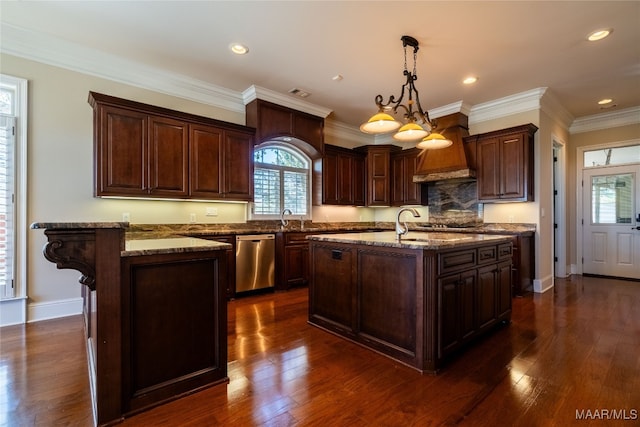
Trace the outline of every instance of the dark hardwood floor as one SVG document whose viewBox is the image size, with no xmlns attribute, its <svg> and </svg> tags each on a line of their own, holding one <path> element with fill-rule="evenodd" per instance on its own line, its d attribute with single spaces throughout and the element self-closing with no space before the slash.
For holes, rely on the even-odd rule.
<svg viewBox="0 0 640 427">
<path fill-rule="evenodd" d="M 514 299 L 513 323 L 495 331 L 454 359 L 438 376 L 422 375 L 413 370 L 307 324 L 307 289 L 240 299 L 229 303 L 229 384 L 216 386 L 126 419 L 123 426 L 408 426 L 463 425 L 494 426 L 640 425 L 640 283 L 576 276 L 566 280 L 556 280 L 555 290 Z M 90 426 L 92 421 L 82 318 L 78 316 L 0 329 L 0 426 Z M 576 411 L 590 411 L 592 420 L 576 420 Z M 609 419 L 612 410 L 627 417 L 626 422 Z"/>
</svg>

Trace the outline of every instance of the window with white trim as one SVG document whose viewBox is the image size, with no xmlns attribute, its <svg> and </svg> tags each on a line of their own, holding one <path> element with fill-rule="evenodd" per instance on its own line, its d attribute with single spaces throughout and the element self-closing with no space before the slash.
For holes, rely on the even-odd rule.
<svg viewBox="0 0 640 427">
<path fill-rule="evenodd" d="M 311 160 L 303 153 L 294 147 L 279 143 L 265 143 L 255 149 L 254 154 L 254 192 L 253 219 L 278 219 L 285 208 L 289 209 L 293 215 L 311 220 Z"/>
<path fill-rule="evenodd" d="M 15 108 L 15 91 L 3 85 L 0 88 L 0 298 L 11 298 L 15 296 L 14 276 L 15 260 L 15 218 L 14 199 L 15 177 L 15 131 L 16 127 Z"/>
</svg>

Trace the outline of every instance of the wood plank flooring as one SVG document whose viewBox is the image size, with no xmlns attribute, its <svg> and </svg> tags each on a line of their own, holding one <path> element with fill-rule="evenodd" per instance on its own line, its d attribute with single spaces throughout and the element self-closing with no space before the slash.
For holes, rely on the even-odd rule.
<svg viewBox="0 0 640 427">
<path fill-rule="evenodd" d="M 238 299 L 229 303 L 229 384 L 216 386 L 126 419 L 123 426 L 425 426 L 450 425 L 495 426 L 640 425 L 640 283 L 576 276 L 566 280 L 556 280 L 555 290 L 542 294 L 530 294 L 514 300 L 512 323 L 492 333 L 454 359 L 438 376 L 421 375 L 413 370 L 307 324 L 307 289 Z M 0 426 L 91 426 L 92 420 L 82 319 L 78 316 L 0 329 Z M 604 410 L 629 418 L 625 421 L 602 418 Z M 591 420 L 576 420 L 576 411 L 591 411 Z"/>
</svg>

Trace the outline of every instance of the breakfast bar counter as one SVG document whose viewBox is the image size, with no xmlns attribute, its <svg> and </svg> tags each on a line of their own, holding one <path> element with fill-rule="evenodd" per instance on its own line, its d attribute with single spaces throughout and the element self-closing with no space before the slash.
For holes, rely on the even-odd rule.
<svg viewBox="0 0 640 427">
<path fill-rule="evenodd" d="M 204 239 L 182 237 L 143 239 L 124 238 L 128 223 L 33 223 L 31 229 L 43 229 L 48 241 L 43 250 L 45 257 L 60 269 L 73 269 L 81 272 L 83 304 L 92 396 L 96 425 L 109 425 L 154 406 L 212 385 L 227 382 L 227 360 L 226 257 L 231 245 Z"/>
<path fill-rule="evenodd" d="M 309 288 L 309 323 L 359 344 L 422 372 L 437 373 L 450 357 L 496 326 L 511 322 L 511 296 L 512 240 L 509 236 L 431 232 L 411 232 L 399 240 L 394 232 L 327 234 L 309 236 L 311 276 Z"/>
</svg>

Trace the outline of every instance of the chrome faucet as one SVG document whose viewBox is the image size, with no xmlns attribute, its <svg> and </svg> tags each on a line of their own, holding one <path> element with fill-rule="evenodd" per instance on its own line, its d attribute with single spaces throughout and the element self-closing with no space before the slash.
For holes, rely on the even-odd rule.
<svg viewBox="0 0 640 427">
<path fill-rule="evenodd" d="M 292 211 L 290 209 L 286 208 L 281 212 L 280 222 L 281 220 L 281 228 L 283 228 L 288 225 L 288 223 L 289 221 L 284 219 L 284 216 L 285 214 L 292 215 Z"/>
<path fill-rule="evenodd" d="M 401 237 L 401 236 L 408 233 L 408 227 L 406 223 L 401 223 L 400 218 L 401 214 L 406 211 L 410 212 L 415 218 L 420 217 L 419 212 L 414 208 L 402 208 L 398 210 L 396 217 L 396 223 L 395 227 L 398 241 Z"/>
</svg>

